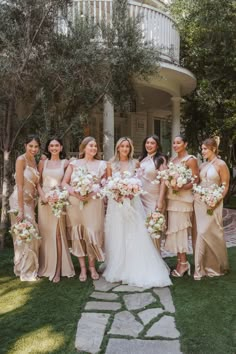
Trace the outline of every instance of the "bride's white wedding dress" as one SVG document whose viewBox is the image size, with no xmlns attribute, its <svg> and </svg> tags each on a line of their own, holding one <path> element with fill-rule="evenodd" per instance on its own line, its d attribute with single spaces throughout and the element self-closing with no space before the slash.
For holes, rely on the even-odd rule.
<svg viewBox="0 0 236 354">
<path fill-rule="evenodd" d="M 143 206 L 138 195 L 131 200 L 127 199 L 122 206 L 112 199 L 109 198 L 105 224 L 105 257 L 106 267 L 103 275 L 107 281 L 112 282 L 122 281 L 122 283 L 145 288 L 156 287 L 164 287 L 172 284 L 169 275 L 169 269 L 154 246 L 145 226 L 145 214 Z M 135 161 L 130 161 L 129 166 L 129 171 L 134 173 L 135 167 Z M 112 165 L 113 173 L 120 170 L 119 163 Z"/>
</svg>

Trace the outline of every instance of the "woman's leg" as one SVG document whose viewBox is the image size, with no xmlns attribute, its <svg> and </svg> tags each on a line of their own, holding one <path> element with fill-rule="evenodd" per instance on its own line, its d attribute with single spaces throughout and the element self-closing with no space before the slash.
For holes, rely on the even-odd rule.
<svg viewBox="0 0 236 354">
<path fill-rule="evenodd" d="M 87 279 L 87 272 L 85 260 L 85 257 L 78 257 L 79 262 L 80 266 L 80 271 L 81 269 L 79 279 L 81 282 L 85 282 Z"/>
<path fill-rule="evenodd" d="M 60 232 L 59 223 L 58 223 L 56 235 L 57 254 L 57 260 L 56 271 L 53 280 L 54 283 L 56 283 L 60 281 L 61 272 L 62 260 L 62 247 L 61 236 Z"/>
<path fill-rule="evenodd" d="M 94 259 L 90 259 L 89 257 L 89 269 L 91 274 L 91 278 L 94 280 L 98 280 L 99 279 L 99 275 L 96 270 L 95 265 L 95 261 Z"/>
</svg>

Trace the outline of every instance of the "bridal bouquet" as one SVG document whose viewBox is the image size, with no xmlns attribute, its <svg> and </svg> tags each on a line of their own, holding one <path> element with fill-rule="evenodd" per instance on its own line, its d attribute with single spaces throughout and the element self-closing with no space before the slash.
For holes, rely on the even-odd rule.
<svg viewBox="0 0 236 354">
<path fill-rule="evenodd" d="M 65 209 L 66 206 L 70 205 L 69 201 L 68 200 L 69 194 L 67 190 L 66 189 L 62 189 L 59 187 L 54 187 L 50 192 L 46 193 L 46 197 L 49 199 L 48 203 L 50 206 L 53 214 L 58 218 L 60 218 L 61 215 Z"/>
<path fill-rule="evenodd" d="M 136 177 L 131 175 L 130 171 L 126 171 L 121 174 L 120 172 L 114 173 L 112 177 L 109 177 L 106 184 L 105 185 L 98 194 L 98 196 L 102 198 L 105 197 L 110 197 L 114 200 L 120 204 L 124 203 L 125 199 L 129 199 L 129 200 L 136 196 L 145 193 L 142 189 L 142 184 L 140 180 Z"/>
<path fill-rule="evenodd" d="M 156 211 L 149 213 L 151 214 L 147 216 L 145 224 L 147 228 L 147 230 L 152 238 L 157 239 L 159 239 L 161 235 L 161 231 L 162 233 L 164 231 L 166 227 L 166 223 L 165 216 L 157 210 Z"/>
<path fill-rule="evenodd" d="M 203 202 L 210 208 L 206 210 L 208 215 L 213 215 L 213 209 L 216 205 L 217 203 L 223 199 L 223 193 L 225 189 L 225 185 L 219 186 L 216 184 L 212 184 L 211 186 L 207 187 L 203 187 L 199 185 L 194 184 L 193 187 L 193 192 L 197 194 L 202 202 Z"/>
<path fill-rule="evenodd" d="M 30 243 L 33 239 L 33 238 L 37 239 L 41 239 L 35 226 L 28 220 L 25 219 L 20 222 L 15 224 L 11 227 L 11 232 L 16 238 L 16 243 L 19 245 L 23 243 Z"/>
<path fill-rule="evenodd" d="M 100 190 L 100 185 L 96 176 L 88 171 L 87 168 L 81 167 L 77 167 L 75 170 L 75 176 L 71 182 L 71 186 L 74 188 L 75 192 L 79 192 L 81 196 L 87 196 L 88 194 L 93 192 L 96 193 Z M 81 201 L 80 206 L 81 211 L 82 209 L 84 204 L 86 204 L 86 200 L 85 202 Z"/>
<path fill-rule="evenodd" d="M 167 187 L 169 188 L 176 187 L 176 186 L 180 188 L 184 185 L 191 182 L 194 182 L 194 178 L 192 175 L 192 170 L 188 168 L 184 165 L 175 164 L 171 161 L 168 166 L 168 169 L 161 171 L 159 171 L 155 181 L 153 182 L 159 184 L 162 179 L 164 180 Z M 173 193 L 176 194 L 179 192 L 174 190 L 173 189 Z"/>
</svg>

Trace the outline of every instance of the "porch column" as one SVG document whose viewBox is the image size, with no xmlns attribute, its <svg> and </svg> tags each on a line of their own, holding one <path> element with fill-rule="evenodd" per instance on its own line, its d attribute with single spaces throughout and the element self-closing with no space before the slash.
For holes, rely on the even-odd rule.
<svg viewBox="0 0 236 354">
<path fill-rule="evenodd" d="M 181 97 L 173 97 L 171 98 L 172 106 L 172 132 L 171 137 L 172 135 L 172 139 L 171 143 L 173 143 L 174 138 L 179 134 L 180 134 L 180 109 Z M 175 154 L 173 148 L 172 149 L 172 156 Z"/>
<path fill-rule="evenodd" d="M 105 96 L 104 98 L 104 102 L 103 109 L 104 107 L 103 114 L 103 156 L 104 160 L 109 160 L 114 154 L 114 107 L 109 97 Z"/>
</svg>

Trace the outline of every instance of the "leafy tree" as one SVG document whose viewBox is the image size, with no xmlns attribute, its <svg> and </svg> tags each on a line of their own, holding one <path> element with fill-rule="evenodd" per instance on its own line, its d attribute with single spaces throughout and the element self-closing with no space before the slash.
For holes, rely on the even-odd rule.
<svg viewBox="0 0 236 354">
<path fill-rule="evenodd" d="M 221 138 L 220 148 L 222 157 L 230 163 L 232 145 L 236 142 L 236 4 L 234 0 L 175 0 L 171 7 L 172 12 L 177 22 L 181 36 L 181 64 L 191 70 L 197 77 L 197 88 L 193 94 L 186 98 L 186 102 L 183 108 L 183 117 L 182 122 L 192 149 L 198 151 L 203 138 L 218 134 Z"/>
<path fill-rule="evenodd" d="M 3 154 L 4 178 L 2 186 L 2 202 L 0 247 L 3 247 L 3 236 L 6 228 L 8 200 L 10 189 L 11 162 L 12 154 L 24 135 L 28 132 L 38 132 L 44 140 L 53 132 L 64 134 L 70 130 L 78 132 L 81 127 L 81 122 L 89 113 L 93 107 L 101 101 L 104 95 L 108 95 L 119 107 L 124 107 L 126 102 L 134 95 L 134 77 L 145 79 L 157 71 L 158 51 L 149 43 L 144 42 L 139 19 L 130 19 L 127 8 L 127 0 L 114 0 L 112 25 L 98 24 L 92 22 L 89 17 L 83 18 L 79 17 L 72 23 L 67 11 L 70 5 L 70 0 L 9 0 L 0 2 L 0 105 L 1 109 L 0 148 Z"/>
</svg>

